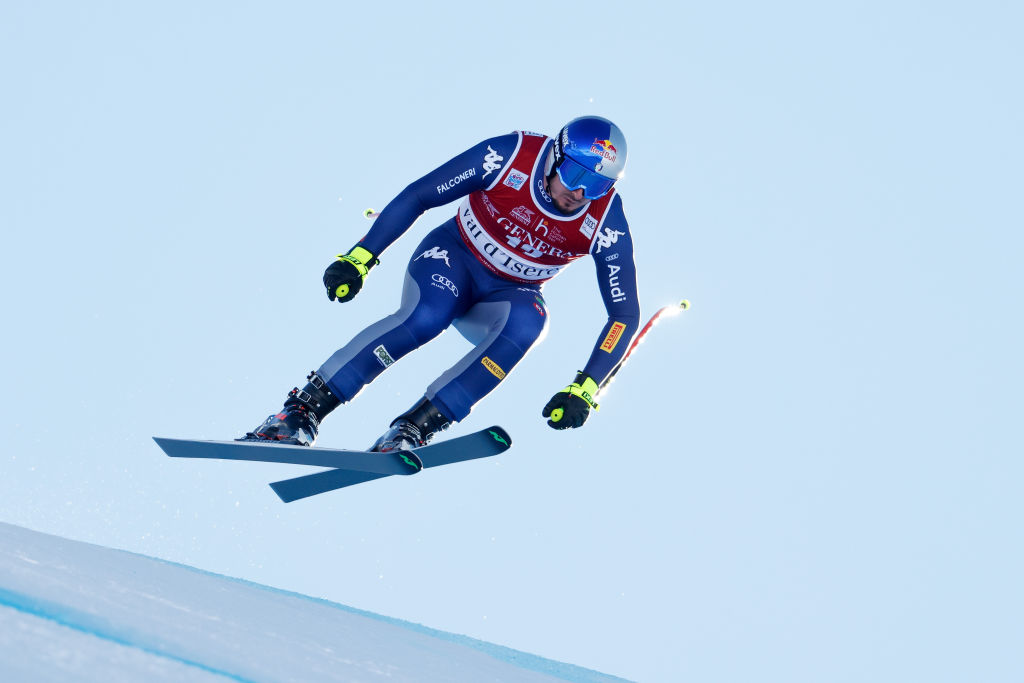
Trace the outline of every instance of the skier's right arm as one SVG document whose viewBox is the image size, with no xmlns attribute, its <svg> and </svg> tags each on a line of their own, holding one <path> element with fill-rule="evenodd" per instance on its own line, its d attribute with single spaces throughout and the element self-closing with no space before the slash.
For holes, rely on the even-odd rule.
<svg viewBox="0 0 1024 683">
<path fill-rule="evenodd" d="M 513 155 L 519 144 L 520 134 L 512 133 L 485 140 L 453 158 L 407 186 L 384 208 L 367 234 L 347 254 L 341 255 L 328 268 L 324 275 L 324 282 L 329 299 L 344 302 L 352 299 L 359 290 L 370 268 L 378 262 L 379 255 L 406 232 L 419 217 L 428 210 L 444 205 L 478 190 L 487 189 L 496 183 L 506 163 Z"/>
</svg>

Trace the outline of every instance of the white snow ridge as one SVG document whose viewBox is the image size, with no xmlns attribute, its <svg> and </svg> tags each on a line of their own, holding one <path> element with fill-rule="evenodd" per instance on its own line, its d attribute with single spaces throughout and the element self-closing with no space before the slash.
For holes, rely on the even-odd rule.
<svg viewBox="0 0 1024 683">
<path fill-rule="evenodd" d="M 0 681 L 7 683 L 212 682 L 361 681 L 478 683 L 512 681 L 535 682 L 565 680 L 607 683 L 624 679 L 335 604 L 123 551 L 68 540 L 0 523 Z"/>
</svg>

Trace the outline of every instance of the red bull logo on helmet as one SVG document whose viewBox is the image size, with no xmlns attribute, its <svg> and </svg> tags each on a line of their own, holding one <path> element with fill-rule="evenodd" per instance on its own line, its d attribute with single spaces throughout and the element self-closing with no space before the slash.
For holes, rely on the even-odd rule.
<svg viewBox="0 0 1024 683">
<path fill-rule="evenodd" d="M 606 160 L 615 163 L 617 156 L 617 150 L 610 140 L 604 139 L 595 139 L 590 151 L 601 156 Z"/>
</svg>

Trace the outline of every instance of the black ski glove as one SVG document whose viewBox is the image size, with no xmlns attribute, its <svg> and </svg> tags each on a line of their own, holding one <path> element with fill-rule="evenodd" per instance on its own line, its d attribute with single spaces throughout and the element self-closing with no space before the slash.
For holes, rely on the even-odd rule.
<svg viewBox="0 0 1024 683">
<path fill-rule="evenodd" d="M 595 402 L 595 397 L 599 388 L 595 381 L 588 375 L 580 371 L 572 384 L 554 395 L 544 408 L 542 412 L 542 417 L 549 418 L 547 424 L 551 427 L 559 430 L 581 427 L 588 418 L 591 406 L 598 411 L 599 405 Z"/>
<path fill-rule="evenodd" d="M 328 298 L 332 301 L 336 299 L 342 303 L 352 300 L 360 290 L 370 269 L 380 262 L 369 251 L 357 245 L 347 254 L 337 256 L 337 260 L 328 266 L 322 278 L 327 291 Z"/>
</svg>

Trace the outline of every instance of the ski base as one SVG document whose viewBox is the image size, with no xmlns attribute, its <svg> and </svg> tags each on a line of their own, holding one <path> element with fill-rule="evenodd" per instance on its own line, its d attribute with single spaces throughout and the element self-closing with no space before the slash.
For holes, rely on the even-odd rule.
<svg viewBox="0 0 1024 683">
<path fill-rule="evenodd" d="M 405 475 L 417 473 L 424 467 L 419 458 L 411 451 L 397 451 L 380 453 L 357 450 L 317 448 L 268 442 L 242 441 L 202 441 L 153 437 L 155 441 L 168 456 L 173 457 L 242 460 L 329 467 L 382 475 Z"/>
<path fill-rule="evenodd" d="M 498 455 L 508 450 L 513 443 L 509 434 L 498 425 L 480 431 L 417 448 L 412 451 L 420 460 L 425 468 L 430 468 Z M 282 500 L 287 503 L 319 494 L 388 476 L 384 474 L 350 471 L 342 469 L 333 469 L 271 483 L 271 487 Z"/>
<path fill-rule="evenodd" d="M 382 453 L 357 450 L 333 449 L 248 441 L 203 441 L 154 437 L 154 441 L 169 457 L 255 461 L 305 465 L 332 468 L 324 471 L 271 483 L 271 487 L 284 502 L 290 502 L 322 493 L 389 476 L 414 474 L 424 469 L 497 455 L 509 449 L 512 443 L 510 435 L 498 425 L 480 431 L 414 449 Z"/>
</svg>

